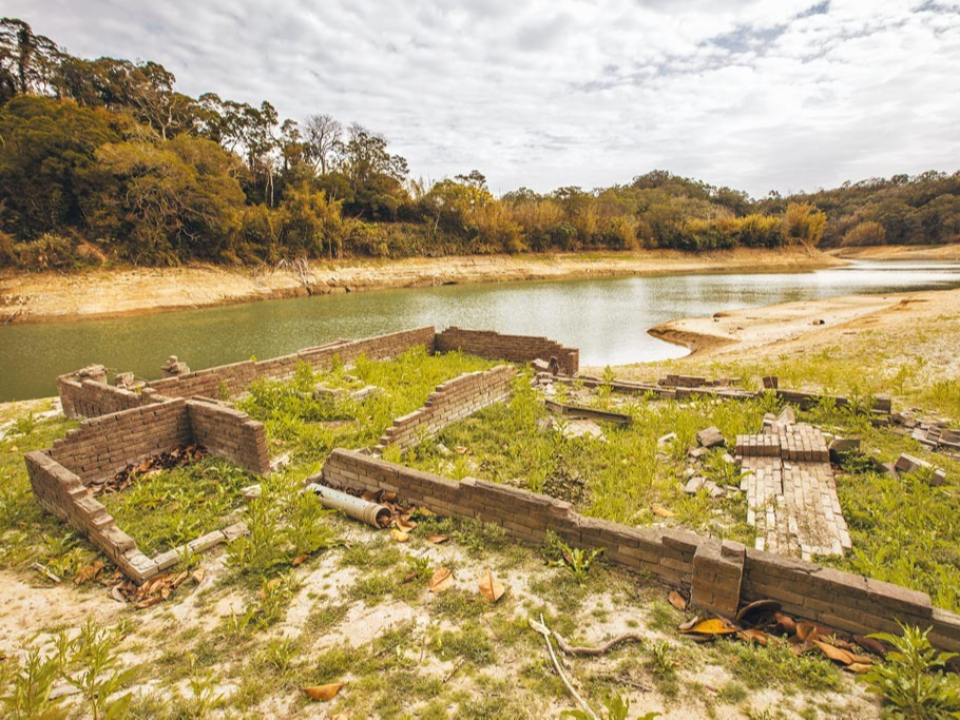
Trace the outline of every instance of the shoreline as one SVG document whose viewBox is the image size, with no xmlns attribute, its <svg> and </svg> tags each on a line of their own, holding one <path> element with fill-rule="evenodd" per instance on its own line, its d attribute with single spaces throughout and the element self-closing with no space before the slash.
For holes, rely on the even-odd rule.
<svg viewBox="0 0 960 720">
<path fill-rule="evenodd" d="M 689 359 L 732 360 L 793 352 L 809 352 L 867 332 L 897 331 L 930 317 L 960 314 L 960 289 L 951 289 L 868 295 L 850 295 L 816 300 L 798 301 L 718 313 L 708 316 L 675 320 L 650 328 L 647 332 L 655 337 L 689 349 L 691 353 L 677 360 L 681 362 Z"/>
<path fill-rule="evenodd" d="M 431 287 L 456 284 L 559 280 L 683 274 L 802 272 L 846 265 L 847 261 L 820 251 L 794 247 L 768 250 L 742 248 L 693 254 L 672 250 L 653 250 L 617 253 L 559 253 L 419 258 L 386 261 L 368 260 L 310 264 L 302 273 L 298 268 L 238 269 L 199 265 L 176 268 L 131 268 L 74 273 L 8 274 L 0 276 L 0 324 L 60 322 L 213 307 L 266 300 L 389 289 Z"/>
</svg>

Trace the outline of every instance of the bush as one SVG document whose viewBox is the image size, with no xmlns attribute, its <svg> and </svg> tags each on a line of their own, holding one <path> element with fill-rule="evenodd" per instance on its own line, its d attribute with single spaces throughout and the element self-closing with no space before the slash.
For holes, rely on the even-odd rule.
<svg viewBox="0 0 960 720">
<path fill-rule="evenodd" d="M 16 263 L 20 268 L 31 271 L 41 271 L 57 269 L 66 269 L 95 264 L 92 260 L 95 256 L 86 249 L 81 250 L 80 244 L 76 239 L 51 233 L 46 233 L 36 240 L 13 245 L 13 251 L 16 258 Z"/>
<path fill-rule="evenodd" d="M 886 232 L 884 227 L 880 223 L 873 221 L 863 221 L 858 224 L 846 232 L 842 238 L 841 245 L 845 247 L 853 247 L 879 245 L 883 245 L 886 241 Z"/>
</svg>

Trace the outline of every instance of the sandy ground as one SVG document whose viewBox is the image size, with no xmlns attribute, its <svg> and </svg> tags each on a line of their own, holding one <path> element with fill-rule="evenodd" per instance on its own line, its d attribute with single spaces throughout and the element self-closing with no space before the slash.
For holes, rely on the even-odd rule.
<svg viewBox="0 0 960 720">
<path fill-rule="evenodd" d="M 789 354 L 798 350 L 813 353 L 821 348 L 842 343 L 865 332 L 898 335 L 932 320 L 960 319 L 960 290 L 950 290 L 878 295 L 849 296 L 791 303 L 719 313 L 711 316 L 673 321 L 653 328 L 651 334 L 666 340 L 689 347 L 693 352 L 692 357 L 710 357 L 718 359 L 760 358 L 765 356 Z M 938 364 L 942 371 L 957 370 L 956 337 L 945 333 L 940 338 L 946 352 Z M 914 348 L 904 347 L 906 353 Z"/>
<path fill-rule="evenodd" d="M 828 254 L 796 248 L 776 251 L 741 249 L 723 252 L 692 254 L 664 250 L 627 253 L 571 254 L 543 254 L 448 257 L 436 259 L 416 258 L 394 261 L 353 261 L 333 264 L 315 263 L 301 273 L 297 268 L 240 269 L 206 266 L 171 268 L 100 270 L 70 274 L 48 273 L 36 274 L 10 273 L 0 276 L 0 323 L 68 320 L 73 318 L 131 314 L 201 307 L 305 295 L 352 292 L 375 289 L 417 287 L 465 283 L 735 271 L 789 272 L 839 265 L 845 262 Z"/>
<path fill-rule="evenodd" d="M 855 248 L 841 248 L 828 251 L 831 255 L 841 258 L 855 260 L 872 260 L 876 261 L 887 260 L 960 260 L 960 244 L 938 246 L 910 246 L 896 245 Z"/>
</svg>

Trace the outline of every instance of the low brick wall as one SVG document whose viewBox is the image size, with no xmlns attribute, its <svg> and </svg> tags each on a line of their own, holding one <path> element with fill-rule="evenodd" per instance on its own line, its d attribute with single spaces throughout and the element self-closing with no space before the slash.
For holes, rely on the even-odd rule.
<svg viewBox="0 0 960 720">
<path fill-rule="evenodd" d="M 97 479 L 105 479 L 126 466 L 180 444 L 188 444 L 193 440 L 185 400 L 179 399 L 165 403 L 127 410 L 86 420 L 76 429 L 68 431 L 66 437 L 56 440 L 52 448 L 47 451 L 49 457 L 77 475 L 86 486 Z"/>
<path fill-rule="evenodd" d="M 163 398 L 156 398 L 154 392 L 138 393 L 115 387 L 88 379 L 78 379 L 75 374 L 58 376 L 58 391 L 64 415 L 69 418 L 96 417 L 160 402 Z"/>
<path fill-rule="evenodd" d="M 136 548 L 134 540 L 119 528 L 101 503 L 89 496 L 86 488 L 80 477 L 41 451 L 35 451 L 24 455 L 34 495 L 42 507 L 66 522 L 87 537 L 114 562 L 130 578 L 140 582 L 156 573 L 156 565 Z"/>
<path fill-rule="evenodd" d="M 267 474 L 270 470 L 270 461 L 263 424 L 250 419 L 247 414 L 221 404 L 193 399 L 186 402 L 194 442 L 203 446 L 212 453 L 222 456 L 257 474 Z"/>
<path fill-rule="evenodd" d="M 567 348 L 554 341 L 541 337 L 502 334 L 492 331 L 475 331 L 452 327 L 436 335 L 435 349 L 440 352 L 448 352 L 458 350 L 481 357 L 518 363 L 525 363 L 536 359 L 549 360 L 552 356 L 557 358 L 561 372 L 573 375 L 579 371 L 579 353 L 577 349 Z"/>
<path fill-rule="evenodd" d="M 670 586 L 690 589 L 693 604 L 705 610 L 733 616 L 740 602 L 771 598 L 783 604 L 785 612 L 848 632 L 898 631 L 897 621 L 933 628 L 930 639 L 945 650 L 960 651 L 960 616 L 934 607 L 926 594 L 806 562 L 746 548 L 737 543 L 722 542 L 680 530 L 632 528 L 578 515 L 569 503 L 519 489 L 470 478 L 459 482 L 339 448 L 331 454 L 323 470 L 323 479 L 331 484 L 373 491 L 386 490 L 399 493 L 402 498 L 448 516 L 471 517 L 498 524 L 515 537 L 541 543 L 549 529 L 570 544 L 582 548 L 605 548 L 605 557 L 628 568 L 652 575 Z"/>
<path fill-rule="evenodd" d="M 433 326 L 418 329 L 358 340 L 338 340 L 319 347 L 305 349 L 293 354 L 256 362 L 246 361 L 202 370 L 174 377 L 148 382 L 148 387 L 165 396 L 190 398 L 195 396 L 218 397 L 223 386 L 232 394 L 243 391 L 255 380 L 262 378 L 282 378 L 292 376 L 300 362 L 308 362 L 317 370 L 328 370 L 337 356 L 342 362 L 348 363 L 363 355 L 371 359 L 387 359 L 396 356 L 413 347 L 422 346 L 433 351 L 435 332 Z"/>
<path fill-rule="evenodd" d="M 177 398 L 153 405 L 123 411 L 86 420 L 47 450 L 28 453 L 25 460 L 34 495 L 42 507 L 59 517 L 86 536 L 132 580 L 141 583 L 175 562 L 179 556 L 163 555 L 163 564 L 140 553 L 131 537 L 118 528 L 104 506 L 91 496 L 87 486 L 106 480 L 125 467 L 178 445 L 200 443 L 213 453 L 224 456 L 253 472 L 262 474 L 270 471 L 264 427 L 243 413 L 215 402 Z"/>
<path fill-rule="evenodd" d="M 419 443 L 422 438 L 434 435 L 451 423 L 469 416 L 483 408 L 506 398 L 511 391 L 513 381 L 517 373 L 516 366 L 502 365 L 487 371 L 479 371 L 462 375 L 441 384 L 431 394 L 423 407 L 395 420 L 382 437 L 376 450 L 381 450 L 388 445 L 394 445 L 405 450 Z"/>
</svg>

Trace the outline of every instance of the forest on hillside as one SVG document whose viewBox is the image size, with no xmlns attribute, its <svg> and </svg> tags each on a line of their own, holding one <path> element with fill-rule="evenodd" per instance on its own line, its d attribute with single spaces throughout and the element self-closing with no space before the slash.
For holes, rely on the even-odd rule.
<svg viewBox="0 0 960 720">
<path fill-rule="evenodd" d="M 855 245 L 891 243 L 943 243 L 960 241 L 960 176 L 934 172 L 847 184 L 837 189 L 782 197 L 773 192 L 764 198 L 659 171 L 647 172 L 622 185 L 590 190 L 564 186 L 544 195 L 524 188 L 495 197 L 478 169 L 430 183 L 411 176 L 406 159 L 393 152 L 385 136 L 355 123 L 346 124 L 321 111 L 302 120 L 282 119 L 267 100 L 256 106 L 207 93 L 194 98 L 177 91 L 174 75 L 156 62 L 75 57 L 20 19 L 0 20 L 0 264 L 35 270 L 117 262 L 170 266 L 193 260 L 232 263 L 274 262 L 294 258 L 393 257 L 537 251 L 622 250 L 663 247 L 690 251 L 794 244 Z"/>
</svg>

